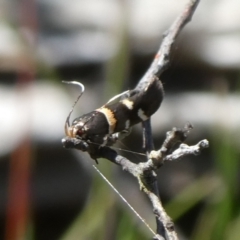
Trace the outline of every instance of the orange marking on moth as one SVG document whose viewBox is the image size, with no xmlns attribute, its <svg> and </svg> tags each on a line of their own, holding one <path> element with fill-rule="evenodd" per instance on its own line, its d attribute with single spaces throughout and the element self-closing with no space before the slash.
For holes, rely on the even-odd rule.
<svg viewBox="0 0 240 240">
<path fill-rule="evenodd" d="M 113 112 L 109 109 L 105 107 L 102 107 L 98 109 L 95 110 L 104 114 L 108 122 L 109 126 L 109 133 L 113 133 L 116 126 L 116 123 L 117 121 L 115 117 Z"/>
</svg>

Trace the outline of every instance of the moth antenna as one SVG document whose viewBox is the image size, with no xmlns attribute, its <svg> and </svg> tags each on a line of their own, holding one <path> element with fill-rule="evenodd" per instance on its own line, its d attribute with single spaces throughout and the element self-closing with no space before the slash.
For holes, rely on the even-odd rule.
<svg viewBox="0 0 240 240">
<path fill-rule="evenodd" d="M 61 81 L 64 83 L 69 84 L 73 84 L 77 85 L 81 88 L 81 92 L 74 103 L 71 110 L 70 111 L 66 119 L 65 126 L 65 133 L 67 136 L 71 135 L 69 131 L 70 125 L 70 118 L 75 106 L 82 95 L 84 93 L 85 89 L 84 85 L 82 83 L 75 81 Z"/>
<path fill-rule="evenodd" d="M 127 205 L 135 214 L 145 225 L 150 231 L 155 237 L 156 235 L 156 233 L 154 231 L 148 224 L 144 218 L 140 216 L 140 215 L 132 206 L 120 193 L 111 183 L 103 174 L 95 165 L 92 165 L 94 168 L 107 183 L 118 195 L 123 201 L 123 202 L 127 204 Z"/>
</svg>

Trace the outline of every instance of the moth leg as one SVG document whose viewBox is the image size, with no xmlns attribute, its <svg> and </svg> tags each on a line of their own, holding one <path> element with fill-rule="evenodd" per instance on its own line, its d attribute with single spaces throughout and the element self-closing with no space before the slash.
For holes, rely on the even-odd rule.
<svg viewBox="0 0 240 240">
<path fill-rule="evenodd" d="M 86 141 L 83 141 L 79 139 L 75 138 L 66 137 L 62 139 L 62 143 L 64 148 L 68 149 L 72 149 L 72 148 L 80 150 L 86 152 L 84 151 L 88 151 L 89 145 Z"/>
<path fill-rule="evenodd" d="M 119 140 L 121 140 L 128 136 L 131 132 L 131 128 L 127 128 L 129 129 L 126 129 L 120 132 L 109 135 L 105 137 L 104 145 L 109 146 L 113 145 L 114 144 Z"/>
<path fill-rule="evenodd" d="M 98 154 L 99 147 L 95 145 L 90 144 L 87 142 L 77 138 L 75 138 L 66 137 L 62 139 L 62 143 L 64 148 L 69 149 L 75 149 L 80 150 L 84 152 L 87 151 L 90 155 L 92 159 L 94 159 L 97 164 L 98 164 L 97 158 Z"/>
</svg>

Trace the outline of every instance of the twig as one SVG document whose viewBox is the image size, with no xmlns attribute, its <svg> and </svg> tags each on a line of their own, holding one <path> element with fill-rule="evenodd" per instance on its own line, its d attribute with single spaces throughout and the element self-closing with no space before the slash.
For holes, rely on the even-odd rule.
<svg viewBox="0 0 240 240">
<path fill-rule="evenodd" d="M 171 26 L 165 35 L 163 40 L 159 48 L 151 65 L 144 76 L 143 77 L 140 81 L 141 82 L 146 81 L 154 75 L 160 76 L 163 71 L 168 67 L 169 63 L 170 55 L 172 48 L 172 47 L 175 42 L 178 35 L 183 28 L 191 19 L 200 0 L 190 0 L 190 1 L 184 10 Z"/>
<path fill-rule="evenodd" d="M 141 85 L 148 81 L 155 75 L 160 76 L 163 71 L 168 67 L 169 63 L 170 55 L 173 44 L 175 42 L 178 35 L 183 28 L 191 19 L 200 0 L 191 0 L 184 10 L 171 26 L 164 38 L 157 52 L 153 61 L 148 70 L 138 84 Z M 175 232 L 173 223 L 165 212 L 159 199 L 157 208 L 153 205 L 153 209 L 155 209 L 155 213 L 157 221 L 157 232 L 165 239 L 172 239 L 177 240 L 178 238 L 176 232 Z M 152 138 L 151 134 L 151 130 L 150 119 L 148 122 L 143 124 L 143 141 L 150 144 L 147 145 L 150 149 L 152 144 L 150 143 Z M 156 185 L 157 183 L 155 185 L 156 180 L 154 180 L 151 186 L 154 192 L 148 193 L 146 192 L 149 198 L 153 204 L 155 197 L 159 197 Z M 167 142 L 170 143 L 169 147 L 165 140 L 161 151 L 162 157 L 170 151 L 172 142 Z M 164 161 L 160 161 L 158 156 L 157 165 L 159 167 Z"/>
<path fill-rule="evenodd" d="M 179 159 L 184 156 L 189 155 L 199 155 L 202 149 L 209 147 L 209 143 L 208 140 L 205 139 L 201 141 L 200 142 L 193 146 L 189 146 L 186 144 L 181 144 L 180 147 L 171 154 L 165 157 L 164 160 L 165 161 L 172 161 L 178 159 Z"/>
<path fill-rule="evenodd" d="M 176 160 L 190 154 L 194 155 L 198 155 L 203 149 L 208 147 L 208 140 L 203 140 L 193 146 L 189 146 L 185 144 L 181 144 L 178 149 L 171 153 L 170 153 L 172 148 L 176 143 L 184 141 L 187 137 L 189 130 L 186 126 L 192 126 L 188 124 L 182 129 L 173 128 L 173 130 L 168 132 L 165 140 L 162 146 L 159 150 L 150 152 L 148 161 L 137 164 L 134 163 L 122 156 L 117 154 L 117 152 L 112 149 L 108 147 L 104 147 L 100 148 L 99 155 L 102 157 L 107 159 L 116 164 L 122 166 L 122 169 L 128 172 L 134 176 L 138 179 L 141 190 L 146 193 L 151 202 L 153 207 L 153 211 L 156 217 L 157 223 L 157 233 L 164 239 L 178 239 L 177 235 L 174 229 L 174 225 L 170 217 L 168 216 L 163 207 L 160 200 L 158 191 L 156 175 L 155 170 L 162 166 L 165 161 L 171 161 Z M 161 239 L 158 235 L 154 239 Z"/>
<path fill-rule="evenodd" d="M 160 166 L 164 163 L 165 159 L 165 158 L 170 152 L 174 145 L 179 142 L 184 142 L 190 132 L 190 130 L 194 127 L 189 123 L 187 123 L 184 127 L 183 129 L 173 128 L 171 131 L 167 132 L 165 141 L 163 143 L 161 148 L 157 151 L 151 151 L 149 155 L 149 158 L 155 161 L 156 166 Z"/>
</svg>

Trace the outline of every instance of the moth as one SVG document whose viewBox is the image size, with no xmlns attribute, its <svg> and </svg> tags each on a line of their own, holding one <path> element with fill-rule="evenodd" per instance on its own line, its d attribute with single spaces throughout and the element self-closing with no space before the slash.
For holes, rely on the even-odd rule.
<svg viewBox="0 0 240 240">
<path fill-rule="evenodd" d="M 90 144 L 96 148 L 103 146 L 110 146 L 120 138 L 125 137 L 130 131 L 131 127 L 150 118 L 157 110 L 160 106 L 163 99 L 164 92 L 161 81 L 155 76 L 149 80 L 144 82 L 140 82 L 133 90 L 129 90 L 117 95 L 112 98 L 105 104 L 99 108 L 96 109 L 73 120 L 72 124 L 70 124 L 70 117 L 74 107 L 84 91 L 84 86 L 78 82 L 65 82 L 72 84 L 78 84 L 83 90 L 76 101 L 65 122 L 65 131 L 66 137 L 62 139 L 63 146 L 66 148 L 76 148 L 86 152 Z"/>
</svg>

